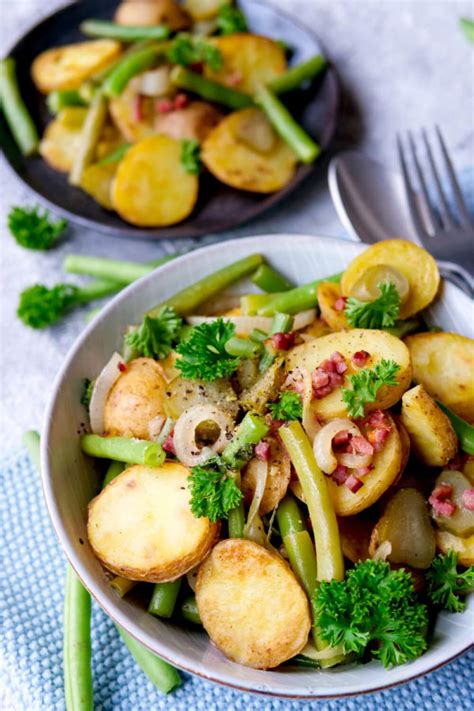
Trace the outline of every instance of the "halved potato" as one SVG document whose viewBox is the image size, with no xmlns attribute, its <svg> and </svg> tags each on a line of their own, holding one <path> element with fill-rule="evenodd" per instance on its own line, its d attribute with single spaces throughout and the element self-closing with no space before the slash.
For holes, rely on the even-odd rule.
<svg viewBox="0 0 474 711">
<path fill-rule="evenodd" d="M 213 80 L 248 94 L 253 95 L 259 84 L 265 84 L 286 71 L 287 67 L 285 52 L 276 41 L 263 36 L 247 33 L 236 33 L 211 40 L 221 53 L 223 61 L 222 67 L 217 71 L 212 70 L 207 64 L 205 68 L 205 76 Z"/>
<path fill-rule="evenodd" d="M 445 554 L 451 549 L 455 551 L 458 555 L 458 560 L 461 565 L 468 567 L 474 564 L 474 534 L 466 538 L 459 537 L 447 531 L 437 530 L 435 533 L 437 547 L 441 552 Z"/>
<path fill-rule="evenodd" d="M 344 556 L 352 562 L 364 561 L 370 557 L 369 550 L 369 546 L 374 523 L 371 521 L 359 518 L 355 516 L 349 516 L 347 517 L 342 517 L 338 519 L 338 525 L 342 551 Z"/>
<path fill-rule="evenodd" d="M 339 331 L 351 328 L 350 327 L 345 316 L 345 312 L 334 308 L 334 304 L 341 298 L 342 294 L 340 285 L 332 282 L 321 282 L 318 288 L 317 297 L 322 317 L 333 331 Z"/>
<path fill-rule="evenodd" d="M 430 395 L 452 409 L 456 414 L 470 422 L 474 422 L 474 340 L 454 333 L 421 333 L 407 337 L 406 342 L 412 359 L 414 380 L 423 385 Z"/>
<path fill-rule="evenodd" d="M 400 398 L 411 382 L 411 365 L 408 349 L 401 340 L 383 331 L 368 329 L 353 329 L 346 332 L 333 333 L 297 346 L 291 350 L 287 358 L 287 371 L 297 368 L 312 371 L 337 350 L 345 357 L 348 369 L 344 375 L 343 387 L 350 387 L 348 376 L 361 370 L 353 367 L 351 359 L 355 352 L 365 350 L 370 354 L 365 367 L 370 369 L 383 359 L 393 359 L 400 367 L 397 376 L 397 386 L 383 386 L 379 391 L 375 402 L 367 404 L 365 410 L 369 412 L 375 409 L 387 409 L 394 405 Z M 346 407 L 342 400 L 340 389 L 336 389 L 325 397 L 311 401 L 311 407 L 315 415 L 326 420 L 347 416 Z"/>
<path fill-rule="evenodd" d="M 181 162 L 181 146 L 179 142 L 163 135 L 149 137 L 131 147 L 119 165 L 112 191 L 113 206 L 121 217 L 132 224 L 145 227 L 166 226 L 182 221 L 191 213 L 196 202 L 198 193 L 198 176 L 186 172 Z"/>
<path fill-rule="evenodd" d="M 72 123 L 65 125 L 60 116 L 49 123 L 40 142 L 39 151 L 43 159 L 54 169 L 61 172 L 69 173 L 72 167 L 80 143 L 82 124 L 85 118 L 85 113 L 84 109 L 79 108 L 76 115 L 77 121 L 75 125 Z"/>
<path fill-rule="evenodd" d="M 211 173 L 222 182 L 235 188 L 260 193 L 268 193 L 276 191 L 285 186 L 292 178 L 295 170 L 297 159 L 294 153 L 282 139 L 276 138 L 275 145 L 269 153 L 263 153 L 253 149 L 249 145 L 238 138 L 238 129 L 240 122 L 246 121 L 259 109 L 249 108 L 231 113 L 226 117 L 209 133 L 202 146 L 201 155 L 203 162 Z"/>
<path fill-rule="evenodd" d="M 262 500 L 259 509 L 260 515 L 264 515 L 273 510 L 284 497 L 287 491 L 291 476 L 291 467 L 288 455 L 280 440 L 278 439 L 270 439 L 270 454 L 268 462 L 268 470 L 266 483 Z M 242 473 L 241 485 L 241 489 L 244 495 L 244 500 L 249 506 L 255 493 L 258 458 L 253 458 L 246 466 Z"/>
<path fill-rule="evenodd" d="M 116 574 L 131 580 L 158 582 L 174 580 L 187 572 L 203 560 L 218 538 L 219 524 L 213 524 L 206 518 L 195 518 L 190 509 L 188 484 L 189 470 L 179 463 L 167 461 L 160 467 L 132 466 L 118 476 L 90 503 L 87 528 L 89 541 L 96 555 L 107 568 Z"/>
<path fill-rule="evenodd" d="M 372 245 L 352 261 L 346 269 L 342 277 L 341 283 L 342 293 L 346 296 L 351 296 L 351 290 L 368 268 L 378 265 L 388 265 L 399 271 L 407 278 L 410 288 L 408 298 L 400 308 L 400 318 L 405 319 L 420 311 L 429 305 L 435 297 L 438 289 L 440 278 L 438 268 L 435 260 L 428 252 L 412 242 L 399 239 L 391 239 L 382 241 Z"/>
<path fill-rule="evenodd" d="M 191 19 L 186 10 L 173 0 L 127 0 L 119 5 L 116 11 L 114 19 L 116 23 L 123 25 L 140 26 L 151 26 L 163 24 L 167 25 L 172 31 L 176 31 L 186 29 L 191 26 Z"/>
<path fill-rule="evenodd" d="M 432 397 L 428 394 L 421 384 L 404 393 L 402 397 L 401 422 L 408 432 L 416 456 L 425 464 L 429 466 L 444 466 L 455 456 L 458 446 L 458 441 L 456 435 L 449 419 L 436 404 Z"/>
<path fill-rule="evenodd" d="M 84 169 L 81 179 L 80 187 L 87 193 L 100 205 L 108 210 L 114 210 L 111 198 L 111 190 L 113 182 L 118 166 L 118 162 L 103 165 L 97 164 L 91 164 Z"/>
<path fill-rule="evenodd" d="M 354 515 L 366 509 L 377 501 L 388 488 L 392 485 L 399 475 L 402 453 L 400 437 L 395 423 L 391 417 L 386 413 L 392 428 L 381 451 L 375 452 L 372 462 L 375 468 L 362 477 L 363 485 L 355 494 L 343 484 L 338 486 L 334 480 L 328 477 L 327 483 L 337 516 L 347 516 Z"/>
<path fill-rule="evenodd" d="M 217 544 L 199 569 L 196 587 L 196 602 L 203 625 L 215 645 L 231 660 L 244 665 L 260 669 L 274 668 L 300 652 L 306 643 L 311 626 L 310 612 L 307 597 L 287 563 L 276 554 L 251 541 L 243 539 L 227 539 Z"/>
<path fill-rule="evenodd" d="M 66 90 L 79 88 L 83 81 L 106 66 L 119 56 L 121 49 L 120 43 L 110 39 L 99 39 L 53 48 L 46 51 L 37 56 L 32 65 L 31 70 L 33 80 L 39 91 L 46 94 L 56 90 Z"/>
<path fill-rule="evenodd" d="M 151 358 L 139 358 L 128 362 L 126 371 L 118 379 L 110 391 L 104 409 L 104 424 L 105 434 L 111 436 L 136 437 L 142 439 L 150 439 L 149 424 L 153 419 L 165 413 L 163 404 L 167 385 L 160 365 Z"/>
</svg>

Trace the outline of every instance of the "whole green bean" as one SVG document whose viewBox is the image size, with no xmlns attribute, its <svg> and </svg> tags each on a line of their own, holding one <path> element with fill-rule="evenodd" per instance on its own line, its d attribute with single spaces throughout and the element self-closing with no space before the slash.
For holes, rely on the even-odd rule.
<svg viewBox="0 0 474 711">
<path fill-rule="evenodd" d="M 162 693 L 166 694 L 175 690 L 181 686 L 181 679 L 177 670 L 165 661 L 161 659 L 129 635 L 120 627 L 116 625 L 119 632 L 126 646 L 138 664 L 152 682 Z"/>
<path fill-rule="evenodd" d="M 249 446 L 258 444 L 268 432 L 269 428 L 263 416 L 248 412 L 244 417 L 239 425 L 235 434 L 230 442 L 223 451 L 221 456 L 224 462 L 236 470 L 240 471 L 247 462 L 247 459 L 241 458 L 240 454 L 242 450 Z"/>
<path fill-rule="evenodd" d="M 260 294 L 255 294 L 251 294 L 243 295 L 240 299 L 240 307 L 243 315 L 248 316 L 252 316 L 257 314 L 261 308 L 265 307 L 269 303 L 270 303 L 274 295 L 270 293 Z"/>
<path fill-rule="evenodd" d="M 175 66 L 171 72 L 170 77 L 172 83 L 179 88 L 185 89 L 194 93 L 209 101 L 215 102 L 236 110 L 252 106 L 254 106 L 254 102 L 250 96 L 208 79 L 203 76 L 181 66 Z"/>
<path fill-rule="evenodd" d="M 125 284 L 129 284 L 138 279 L 152 272 L 155 267 L 147 264 L 117 260 L 112 259 L 71 254 L 67 256 L 64 262 L 64 268 L 67 273 L 81 274 Z"/>
<path fill-rule="evenodd" d="M 464 452 L 470 455 L 474 455 L 474 427 L 460 417 L 448 407 L 438 401 L 436 401 L 441 410 L 447 415 L 459 439 L 460 445 Z"/>
<path fill-rule="evenodd" d="M 65 108 L 73 106 L 74 107 L 83 107 L 88 106 L 86 102 L 81 96 L 77 90 L 58 90 L 50 93 L 47 97 L 46 101 L 49 111 L 53 114 L 57 114 Z"/>
<path fill-rule="evenodd" d="M 22 154 L 26 156 L 30 156 L 36 152 L 39 144 L 39 139 L 37 131 L 33 121 L 20 94 L 16 76 L 15 60 L 11 58 L 0 60 L 0 105 L 15 141 Z"/>
<path fill-rule="evenodd" d="M 317 574 L 316 557 L 313 543 L 307 530 L 298 505 L 293 496 L 287 495 L 280 503 L 277 509 L 276 516 L 285 549 L 288 555 L 290 565 L 300 581 L 311 600 L 317 585 Z"/>
<path fill-rule="evenodd" d="M 257 87 L 255 94 L 255 101 L 264 112 L 276 131 L 294 152 L 303 163 L 312 163 L 318 156 L 320 152 L 320 148 L 316 142 L 307 134 L 300 124 L 297 123 L 288 110 L 268 87 L 261 85 Z"/>
<path fill-rule="evenodd" d="M 317 306 L 317 293 L 320 282 L 327 281 L 338 283 L 342 276 L 342 272 L 335 275 L 309 283 L 280 294 L 273 294 L 268 299 L 268 294 L 266 301 L 258 310 L 259 315 L 271 316 L 278 312 L 293 314 Z"/>
<path fill-rule="evenodd" d="M 252 282 L 265 292 L 269 293 L 282 292 L 291 289 L 293 285 L 281 274 L 267 264 L 262 264 L 252 277 Z"/>
<path fill-rule="evenodd" d="M 109 153 L 96 163 L 97 166 L 103 166 L 118 162 L 124 157 L 130 148 L 132 144 L 126 143 Z"/>
<path fill-rule="evenodd" d="M 158 443 L 145 440 L 134 439 L 122 437 L 103 437 L 99 435 L 91 434 L 86 434 L 81 436 L 80 441 L 80 445 L 83 452 L 88 455 L 94 457 L 111 459 L 132 464 L 139 464 L 147 466 L 158 467 L 165 461 L 165 452 Z"/>
<path fill-rule="evenodd" d="M 109 465 L 102 484 L 102 488 L 104 488 L 120 474 L 124 471 L 124 463 L 117 461 L 112 461 Z"/>
<path fill-rule="evenodd" d="M 131 79 L 136 75 L 154 66 L 160 55 L 160 51 L 154 47 L 150 47 L 124 57 L 120 63 L 114 68 L 104 82 L 102 88 L 105 95 L 110 98 L 119 97 Z"/>
<path fill-rule="evenodd" d="M 189 595 L 184 598 L 180 606 L 180 614 L 183 619 L 196 625 L 202 625 L 202 623 L 197 606 L 196 599 L 194 595 Z"/>
<path fill-rule="evenodd" d="M 88 36 L 101 38 L 114 39 L 120 42 L 133 42 L 150 39 L 155 40 L 163 40 L 170 36 L 170 32 L 169 28 L 166 24 L 151 26 L 130 26 L 117 24 L 111 21 L 92 19 L 83 21 L 80 25 L 80 29 L 82 33 Z"/>
<path fill-rule="evenodd" d="M 286 333 L 290 332 L 293 326 L 294 321 L 293 317 L 286 313 L 277 312 L 273 317 L 272 323 L 270 331 L 270 335 L 273 335 L 277 333 Z"/>
<path fill-rule="evenodd" d="M 325 58 L 319 54 L 313 56 L 307 60 L 289 69 L 284 73 L 274 78 L 265 85 L 276 94 L 281 94 L 298 88 L 307 80 L 312 79 L 323 71 L 326 66 Z"/>
<path fill-rule="evenodd" d="M 172 616 L 183 578 L 180 578 L 174 581 L 155 584 L 153 593 L 148 606 L 148 613 L 164 618 L 169 618 Z"/>
<path fill-rule="evenodd" d="M 67 711 L 93 711 L 93 694 L 91 664 L 91 639 L 90 634 L 91 600 L 89 594 L 82 585 L 72 568 L 67 566 L 64 606 L 64 644 L 63 648 L 64 658 L 65 697 Z"/>
<path fill-rule="evenodd" d="M 107 102 L 101 91 L 97 91 L 89 107 L 81 132 L 79 145 L 77 149 L 69 177 L 69 183 L 76 186 L 80 185 L 83 173 L 86 167 L 92 162 L 97 144 L 107 117 Z"/>
<path fill-rule="evenodd" d="M 257 343 L 254 341 L 236 336 L 233 336 L 226 342 L 225 347 L 226 352 L 233 356 L 248 358 L 254 358 L 261 354 L 263 348 L 261 343 Z"/>
<path fill-rule="evenodd" d="M 255 271 L 264 261 L 261 254 L 252 254 L 217 271 L 210 274 L 184 289 L 149 311 L 148 316 L 155 317 L 160 313 L 162 306 L 166 305 L 175 309 L 177 313 L 183 316 L 193 313 L 203 303 L 209 300 L 232 284 Z"/>
<path fill-rule="evenodd" d="M 124 597 L 131 590 L 137 585 L 137 581 L 132 580 L 118 576 L 115 576 L 110 582 L 110 586 L 120 597 Z"/>
</svg>

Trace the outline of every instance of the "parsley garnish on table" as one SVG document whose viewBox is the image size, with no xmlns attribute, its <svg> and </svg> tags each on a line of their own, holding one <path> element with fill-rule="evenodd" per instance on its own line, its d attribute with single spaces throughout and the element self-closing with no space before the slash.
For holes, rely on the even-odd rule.
<svg viewBox="0 0 474 711">
<path fill-rule="evenodd" d="M 299 394 L 290 390 L 284 392 L 279 395 L 279 399 L 275 402 L 268 405 L 268 407 L 273 419 L 286 421 L 299 420 L 302 418 L 303 412 L 303 407 L 301 398 Z"/>
<path fill-rule="evenodd" d="M 181 356 L 176 363 L 176 367 L 181 371 L 183 378 L 210 381 L 220 378 L 228 378 L 236 369 L 239 363 L 239 358 L 229 355 L 225 349 L 226 342 L 235 334 L 235 326 L 229 321 L 219 318 L 214 321 L 200 324 L 192 329 L 189 336 L 177 346 L 176 351 Z"/>
<path fill-rule="evenodd" d="M 450 550 L 446 554 L 437 556 L 433 561 L 426 575 L 428 586 L 428 596 L 433 604 L 443 609 L 453 612 L 462 612 L 465 608 L 465 602 L 459 597 L 474 591 L 474 565 L 461 572 L 457 569 L 458 557 L 456 551 Z"/>
<path fill-rule="evenodd" d="M 143 321 L 138 329 L 129 333 L 125 337 L 125 343 L 138 355 L 158 359 L 163 359 L 170 353 L 178 337 L 182 324 L 182 318 L 171 308 L 164 305 L 156 319 L 146 315 Z"/>
<path fill-rule="evenodd" d="M 168 60 L 172 63 L 184 66 L 194 65 L 204 63 L 215 72 L 221 69 L 223 62 L 221 53 L 217 47 L 200 39 L 184 34 L 179 34 L 173 41 L 167 53 Z"/>
<path fill-rule="evenodd" d="M 366 652 L 379 659 L 385 667 L 403 664 L 420 656 L 426 649 L 426 633 L 428 620 L 427 607 L 418 600 L 413 588 L 413 579 L 405 569 L 391 570 L 389 564 L 382 561 L 367 560 L 357 564 L 347 573 L 344 581 L 322 581 L 313 598 L 314 623 L 321 638 L 333 646 L 342 645 L 345 653 L 354 653 L 360 657 Z"/>
<path fill-rule="evenodd" d="M 383 359 L 371 369 L 368 368 L 347 377 L 352 388 L 341 388 L 342 398 L 346 406 L 349 417 L 354 418 L 364 417 L 365 413 L 365 405 L 376 401 L 377 395 L 381 387 L 386 386 L 395 386 L 397 383 L 396 374 L 401 368 L 395 361 Z"/>
<path fill-rule="evenodd" d="M 50 217 L 49 211 L 45 209 L 41 210 L 40 206 L 26 207 L 13 206 L 8 215 L 8 228 L 19 246 L 29 249 L 43 251 L 51 249 L 67 227 L 68 223 L 65 219 L 61 218 L 55 220 Z"/>
<path fill-rule="evenodd" d="M 349 324 L 355 328 L 385 329 L 393 326 L 399 316 L 400 308 L 400 295 L 394 283 L 390 282 L 378 283 L 377 287 L 380 291 L 380 296 L 376 299 L 370 302 L 362 301 L 354 297 L 349 297 L 346 304 L 345 311 L 346 318 Z"/>
</svg>

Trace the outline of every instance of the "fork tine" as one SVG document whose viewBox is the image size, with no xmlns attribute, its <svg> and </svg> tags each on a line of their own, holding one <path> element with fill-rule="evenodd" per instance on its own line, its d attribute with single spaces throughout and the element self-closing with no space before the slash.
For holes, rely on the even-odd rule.
<svg viewBox="0 0 474 711">
<path fill-rule="evenodd" d="M 412 156 L 413 162 L 423 197 L 425 202 L 425 206 L 431 223 L 434 230 L 436 231 L 436 227 L 439 226 L 439 218 L 431 205 L 429 193 L 427 187 L 425 178 L 419 162 L 412 133 L 408 131 L 408 140 Z"/>
<path fill-rule="evenodd" d="M 446 227 L 451 228 L 456 226 L 454 221 L 449 211 L 449 207 L 444 193 L 442 187 L 438 170 L 437 170 L 433 155 L 426 130 L 427 129 L 422 129 L 422 135 L 431 170 L 436 187 L 439 199 L 442 221 Z"/>
<path fill-rule="evenodd" d="M 429 236 L 425 228 L 419 208 L 418 204 L 415 197 L 415 192 L 412 185 L 404 153 L 403 145 L 399 134 L 397 134 L 397 145 L 398 155 L 404 183 L 406 196 L 412 221 L 416 232 L 419 239 L 422 244 L 427 243 Z"/>
<path fill-rule="evenodd" d="M 443 157 L 453 193 L 459 215 L 460 222 L 465 226 L 472 227 L 472 222 L 465 203 L 455 172 L 439 127 L 436 124 L 435 128 Z"/>
</svg>

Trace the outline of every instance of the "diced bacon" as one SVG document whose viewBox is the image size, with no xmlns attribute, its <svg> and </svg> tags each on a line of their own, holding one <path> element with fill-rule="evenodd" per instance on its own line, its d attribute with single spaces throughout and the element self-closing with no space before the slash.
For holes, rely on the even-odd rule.
<svg viewBox="0 0 474 711">
<path fill-rule="evenodd" d="M 343 465 L 339 464 L 332 474 L 331 477 L 334 482 L 339 486 L 345 483 L 349 476 L 347 467 Z"/>
<path fill-rule="evenodd" d="M 367 438 L 372 445 L 373 445 L 373 449 L 377 452 L 381 451 L 389 434 L 389 431 L 385 429 L 376 429 L 368 431 Z"/>
<path fill-rule="evenodd" d="M 474 489 L 466 489 L 463 493 L 461 499 L 462 504 L 464 508 L 470 511 L 474 511 Z"/>
<path fill-rule="evenodd" d="M 313 393 L 314 397 L 318 399 L 324 397 L 343 384 L 344 379 L 342 374 L 348 369 L 343 355 L 338 352 L 334 352 L 329 359 L 324 360 L 313 372 L 311 376 L 312 377 Z"/>
<path fill-rule="evenodd" d="M 456 509 L 456 505 L 450 500 L 453 492 L 453 488 L 450 484 L 442 483 L 433 489 L 433 491 L 428 500 L 436 514 L 447 517 L 451 517 Z"/>
<path fill-rule="evenodd" d="M 322 387 L 312 391 L 316 399 L 320 399 L 325 397 L 331 393 L 333 389 L 329 384 L 328 386 Z"/>
<path fill-rule="evenodd" d="M 273 345 L 277 350 L 281 350 L 285 351 L 290 349 L 294 345 L 296 336 L 295 332 L 291 332 L 287 333 L 276 333 L 271 336 L 271 340 Z"/>
<path fill-rule="evenodd" d="M 452 502 L 448 500 L 444 501 L 434 500 L 435 501 L 430 501 L 436 514 L 447 517 L 451 517 L 456 509 L 456 505 Z"/>
<path fill-rule="evenodd" d="M 351 359 L 354 366 L 358 368 L 362 368 L 366 365 L 368 358 L 369 360 L 370 355 L 367 351 L 363 350 L 354 353 Z"/>
<path fill-rule="evenodd" d="M 370 465 L 363 467 L 357 468 L 355 471 L 357 476 L 359 477 L 367 475 L 368 473 L 374 469 L 374 464 L 370 464 Z"/>
<path fill-rule="evenodd" d="M 337 373 L 341 375 L 346 372 L 346 371 L 348 367 L 346 363 L 344 362 L 340 362 L 336 363 L 336 369 Z"/>
<path fill-rule="evenodd" d="M 164 442 L 162 446 L 163 450 L 171 454 L 176 455 L 176 451 L 175 449 L 174 442 L 173 433 L 170 433 Z"/>
<path fill-rule="evenodd" d="M 171 112 L 174 108 L 174 103 L 170 99 L 164 98 L 165 99 L 160 99 L 155 102 L 155 108 L 158 114 L 163 114 Z"/>
<path fill-rule="evenodd" d="M 392 428 L 390 423 L 385 413 L 381 410 L 376 410 L 370 414 L 366 420 L 367 425 L 375 429 L 384 429 L 390 432 Z"/>
<path fill-rule="evenodd" d="M 292 389 L 299 394 L 302 395 L 304 394 L 304 390 L 305 388 L 303 380 L 301 380 L 293 383 Z"/>
<path fill-rule="evenodd" d="M 336 311 L 341 311 L 341 312 L 345 310 L 347 299 L 347 297 L 340 297 L 334 302 L 333 307 Z"/>
<path fill-rule="evenodd" d="M 373 455 L 374 451 L 374 447 L 372 445 L 365 437 L 361 436 L 353 436 L 350 442 L 351 449 L 354 454 Z"/>
<path fill-rule="evenodd" d="M 255 448 L 255 454 L 257 458 L 263 461 L 268 461 L 270 454 L 270 443 L 263 440 L 257 444 Z"/>
<path fill-rule="evenodd" d="M 325 372 L 329 373 L 332 372 L 336 372 L 336 362 L 331 360 L 332 359 L 325 359 L 319 366 L 319 368 Z"/>
<path fill-rule="evenodd" d="M 185 108 L 189 103 L 189 97 L 184 93 L 178 93 L 174 99 L 173 104 L 173 108 L 178 110 L 181 109 Z"/>
<path fill-rule="evenodd" d="M 329 374 L 325 371 L 319 368 L 312 372 L 312 385 L 315 390 L 322 388 L 330 384 Z"/>
<path fill-rule="evenodd" d="M 351 437 L 351 435 L 347 430 L 343 430 L 339 432 L 333 437 L 332 444 L 333 442 L 333 447 L 339 447 L 348 443 Z"/>
<path fill-rule="evenodd" d="M 330 384 L 333 390 L 340 386 L 343 382 L 343 378 L 339 373 L 335 372 L 330 372 L 332 373 L 329 373 Z"/>
<path fill-rule="evenodd" d="M 127 372 L 128 368 L 126 363 L 122 362 L 119 362 L 118 364 L 118 368 L 120 372 L 124 373 Z"/>
<path fill-rule="evenodd" d="M 272 418 L 270 414 L 265 416 L 265 421 L 269 429 L 268 433 L 270 436 L 278 434 L 278 431 L 282 425 L 283 427 L 284 421 L 282 420 L 277 420 Z"/>
<path fill-rule="evenodd" d="M 138 123 L 144 120 L 143 110 L 143 96 L 139 94 L 138 93 L 134 98 L 132 107 L 133 119 Z"/>
<path fill-rule="evenodd" d="M 352 474 L 348 477 L 347 478 L 344 483 L 347 487 L 352 493 L 356 493 L 363 485 L 363 482 L 359 477 Z"/>
</svg>

